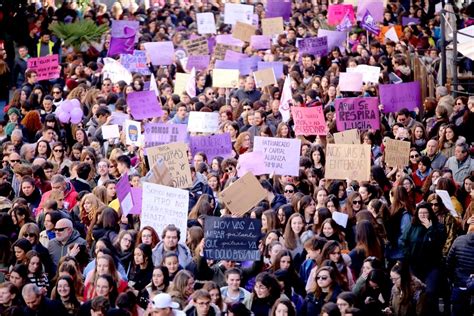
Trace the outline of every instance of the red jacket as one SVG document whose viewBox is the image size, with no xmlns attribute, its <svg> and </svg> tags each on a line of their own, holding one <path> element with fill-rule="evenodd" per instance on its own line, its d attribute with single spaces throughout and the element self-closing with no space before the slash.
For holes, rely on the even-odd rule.
<svg viewBox="0 0 474 316">
<path fill-rule="evenodd" d="M 68 210 L 72 210 L 72 208 L 76 205 L 77 201 L 76 199 L 78 194 L 75 190 L 71 183 L 67 182 L 66 183 L 66 189 L 64 192 L 64 203 L 68 203 L 67 208 Z M 42 197 L 41 201 L 38 207 L 38 210 L 42 210 L 43 208 L 44 203 L 48 200 L 52 190 L 49 191 L 44 193 Z"/>
</svg>

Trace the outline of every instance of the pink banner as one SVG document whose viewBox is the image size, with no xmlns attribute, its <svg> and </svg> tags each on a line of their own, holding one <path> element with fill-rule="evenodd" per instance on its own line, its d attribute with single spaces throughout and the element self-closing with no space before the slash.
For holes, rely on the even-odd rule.
<svg viewBox="0 0 474 316">
<path fill-rule="evenodd" d="M 29 58 L 27 62 L 28 64 L 28 69 L 34 69 L 37 73 L 37 80 L 41 81 L 42 80 L 56 79 L 60 77 L 59 63 L 59 59 L 57 54 L 51 55 L 42 57 L 34 58 Z"/>
<path fill-rule="evenodd" d="M 326 124 L 323 110 L 321 106 L 314 107 L 307 108 L 299 107 L 291 107 L 292 116 L 295 124 L 295 133 L 297 136 L 302 135 L 326 135 L 328 131 Z"/>
<path fill-rule="evenodd" d="M 338 25 L 342 20 L 346 14 L 347 14 L 351 22 L 354 24 L 355 20 L 355 15 L 353 6 L 349 4 L 336 4 L 334 5 L 330 5 L 329 4 L 327 18 L 328 16 L 328 24 L 331 25 Z"/>
<path fill-rule="evenodd" d="M 364 98 L 339 98 L 335 100 L 337 130 L 342 132 L 346 130 L 355 129 L 361 130 L 376 129 L 380 129 L 380 123 L 378 106 L 379 102 L 377 97 L 368 97 Z"/>
</svg>

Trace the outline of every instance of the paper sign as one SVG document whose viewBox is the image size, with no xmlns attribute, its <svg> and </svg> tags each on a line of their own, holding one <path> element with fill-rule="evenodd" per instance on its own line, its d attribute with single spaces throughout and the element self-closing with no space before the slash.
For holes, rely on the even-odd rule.
<svg viewBox="0 0 474 316">
<path fill-rule="evenodd" d="M 139 28 L 139 22 L 137 21 L 121 20 L 112 20 L 111 31 L 111 37 L 116 38 L 125 38 L 129 37 L 129 34 L 134 33 L 134 34 L 138 32 Z M 137 36 L 134 40 L 134 44 L 138 41 L 138 37 Z"/>
<path fill-rule="evenodd" d="M 133 207 L 133 200 L 132 196 L 130 182 L 129 184 L 128 174 L 124 174 L 117 183 L 116 188 L 117 196 L 121 206 L 122 212 L 125 216 L 129 214 Z"/>
<path fill-rule="evenodd" d="M 263 88 L 267 86 L 273 85 L 277 83 L 273 69 L 274 68 L 268 68 L 264 69 L 253 72 L 253 75 L 255 82 L 257 88 Z"/>
<path fill-rule="evenodd" d="M 199 37 L 197 38 L 183 41 L 183 46 L 188 54 L 188 58 L 189 56 L 200 55 L 209 55 L 209 49 L 207 41 L 208 40 L 204 37 Z"/>
<path fill-rule="evenodd" d="M 328 24 L 334 26 L 340 24 L 340 23 L 346 15 L 347 15 L 350 21 L 354 24 L 355 22 L 355 17 L 354 10 L 352 5 L 342 4 L 331 4 L 333 5 L 329 5 L 327 17 L 328 17 Z"/>
<path fill-rule="evenodd" d="M 357 72 L 362 74 L 363 75 L 362 79 L 364 83 L 373 83 L 377 84 L 379 83 L 380 73 L 380 67 L 365 65 L 357 65 L 357 67 L 353 68 L 346 68 L 346 72 Z"/>
<path fill-rule="evenodd" d="M 234 69 L 238 70 L 240 68 L 239 65 L 240 64 L 239 61 L 230 61 L 220 60 L 216 60 L 215 65 L 215 69 Z"/>
<path fill-rule="evenodd" d="M 224 88 L 232 88 L 237 87 L 239 80 L 239 70 L 227 69 L 214 69 L 212 74 L 213 80 L 212 79 L 213 85 L 213 87 Z"/>
<path fill-rule="evenodd" d="M 144 182 L 143 185 L 142 211 L 140 219 L 141 225 L 141 229 L 146 226 L 152 226 L 160 236 L 167 225 L 172 224 L 179 228 L 181 232 L 180 242 L 185 242 L 186 240 L 187 223 L 188 217 L 189 192 L 185 190 L 170 187 L 151 183 Z"/>
<path fill-rule="evenodd" d="M 103 58 L 104 64 L 102 71 L 103 79 L 108 78 L 113 82 L 111 83 L 116 83 L 123 80 L 128 84 L 130 84 L 133 78 L 129 70 L 128 70 L 117 61 L 111 58 L 107 57 Z"/>
<path fill-rule="evenodd" d="M 180 95 L 184 92 L 186 92 L 186 86 L 189 79 L 190 77 L 191 79 L 191 74 L 185 73 L 176 73 L 176 78 L 175 82 L 174 93 Z"/>
<path fill-rule="evenodd" d="M 142 203 L 142 188 L 138 187 L 131 187 L 131 189 L 133 205 L 132 209 L 131 209 L 129 214 L 141 215 Z"/>
<path fill-rule="evenodd" d="M 188 128 L 188 132 L 201 133 L 216 133 L 219 129 L 219 113 L 215 112 L 200 112 L 192 111 L 189 113 Z"/>
<path fill-rule="evenodd" d="M 247 54 L 245 54 L 237 52 L 231 50 L 227 50 L 225 53 L 224 61 L 238 61 L 240 60 L 248 57 Z"/>
<path fill-rule="evenodd" d="M 395 112 L 403 108 L 408 108 L 406 109 L 412 110 L 416 107 L 420 107 L 422 105 L 421 98 L 421 87 L 419 81 L 414 82 L 395 84 L 379 85 L 380 103 L 384 106 L 384 113 Z"/>
<path fill-rule="evenodd" d="M 333 48 L 338 47 L 342 47 L 343 49 L 343 44 L 347 39 L 347 33 L 345 32 L 335 31 L 323 29 L 319 29 L 318 32 L 318 37 L 322 37 L 326 36 L 328 40 L 328 51 L 331 51 Z"/>
<path fill-rule="evenodd" d="M 291 107 L 292 116 L 295 124 L 295 135 L 326 135 L 328 131 L 322 106 L 318 106 L 309 108 L 297 107 Z"/>
<path fill-rule="evenodd" d="M 222 34 L 216 36 L 216 44 L 220 44 L 218 43 L 230 45 L 243 47 L 245 43 L 242 41 L 233 37 L 232 34 Z"/>
<path fill-rule="evenodd" d="M 220 199 L 233 215 L 242 216 L 261 201 L 267 197 L 268 193 L 261 185 L 255 176 L 250 173 L 249 172 L 221 192 L 219 196 Z"/>
<path fill-rule="evenodd" d="M 326 154 L 325 177 L 327 179 L 332 179 L 343 180 L 347 179 L 359 181 L 370 181 L 371 163 L 371 150 L 370 145 L 362 144 L 364 145 L 334 144 L 327 144 Z"/>
<path fill-rule="evenodd" d="M 127 69 L 131 72 L 136 72 L 143 75 L 150 75 L 150 71 L 147 65 L 146 66 L 147 60 L 146 51 L 135 50 L 132 54 L 121 54 L 120 59 L 120 63 Z"/>
<path fill-rule="evenodd" d="M 253 13 L 254 9 L 253 5 L 249 5 L 230 3 L 225 3 L 224 12 L 224 23 L 233 25 L 237 23 L 238 21 L 250 24 L 252 23 Z"/>
<path fill-rule="evenodd" d="M 335 143 L 338 144 L 361 144 L 359 131 L 356 129 L 351 129 L 353 130 L 349 130 L 342 132 L 334 133 L 333 135 Z"/>
<path fill-rule="evenodd" d="M 217 43 L 214 52 L 214 56 L 216 60 L 223 60 L 225 57 L 226 52 L 229 50 L 240 53 L 242 52 L 242 48 L 241 46 L 231 45 L 219 43 Z"/>
<path fill-rule="evenodd" d="M 186 68 L 190 71 L 193 67 L 197 70 L 204 70 L 208 68 L 209 66 L 210 60 L 210 56 L 208 55 L 192 55 L 194 56 L 189 56 L 186 64 Z"/>
<path fill-rule="evenodd" d="M 104 140 L 106 140 L 114 138 L 118 138 L 120 137 L 119 126 L 116 124 L 112 125 L 105 125 L 101 126 L 102 134 Z"/>
<path fill-rule="evenodd" d="M 285 21 L 289 21 L 292 11 L 292 1 L 290 0 L 267 0 L 266 10 L 265 13 L 265 17 L 270 18 L 278 17 L 282 17 Z"/>
<path fill-rule="evenodd" d="M 258 70 L 262 70 L 268 68 L 273 68 L 273 69 L 276 79 L 282 78 L 283 74 L 283 69 L 284 65 L 283 62 L 267 62 L 259 61 L 257 65 L 258 66 Z"/>
<path fill-rule="evenodd" d="M 55 55 L 50 55 L 42 57 L 32 58 L 27 59 L 28 69 L 35 70 L 37 73 L 37 80 L 39 81 L 43 80 L 56 79 L 60 77 L 59 61 L 58 54 L 53 54 Z"/>
<path fill-rule="evenodd" d="M 263 152 L 266 171 L 267 174 L 286 175 L 298 176 L 299 172 L 299 164 L 301 141 L 300 139 L 272 138 L 256 136 L 254 138 L 254 151 L 258 151 Z"/>
<path fill-rule="evenodd" d="M 261 259 L 261 253 L 259 249 L 259 242 L 261 235 L 261 223 L 260 219 L 220 217 L 206 216 L 204 226 L 204 238 L 205 240 L 203 253 L 206 259 L 221 260 L 244 261 L 257 261 Z"/>
<path fill-rule="evenodd" d="M 124 127 L 124 131 L 126 138 L 126 144 L 129 145 L 139 146 L 143 144 L 140 143 L 141 135 L 141 123 L 136 121 L 130 120 L 125 120 Z"/>
<path fill-rule="evenodd" d="M 139 91 L 127 94 L 127 103 L 130 108 L 131 113 L 134 119 L 141 120 L 146 118 L 161 117 L 163 113 L 161 106 L 154 92 L 152 91 Z"/>
<path fill-rule="evenodd" d="M 189 145 L 193 158 L 196 153 L 201 152 L 205 153 L 209 162 L 213 160 L 213 158 L 219 156 L 225 158 L 232 157 L 232 145 L 231 138 L 229 133 L 225 133 L 223 134 L 219 134 L 207 136 L 191 136 Z"/>
<path fill-rule="evenodd" d="M 258 66 L 258 62 L 261 60 L 259 56 L 250 56 L 252 57 L 247 57 L 239 60 L 238 62 L 240 75 L 248 75 L 255 71 L 257 71 Z"/>
<path fill-rule="evenodd" d="M 385 138 L 385 147 L 384 151 L 385 157 L 385 162 L 387 166 L 392 167 L 404 167 L 409 164 L 410 146 L 410 142 L 390 139 L 391 138 Z"/>
<path fill-rule="evenodd" d="M 179 142 L 186 142 L 187 138 L 187 126 L 184 124 L 153 123 L 146 123 L 144 129 L 144 138 L 145 142 L 144 146 L 145 148 L 157 146 L 170 143 Z"/>
<path fill-rule="evenodd" d="M 270 36 L 282 34 L 284 32 L 283 19 L 282 17 L 277 17 L 273 18 L 268 18 L 262 19 L 261 23 L 262 25 L 262 31 L 263 35 Z"/>
<path fill-rule="evenodd" d="M 336 117 L 337 131 L 343 131 L 353 129 L 366 130 L 373 129 L 378 130 L 380 127 L 380 117 L 378 107 L 378 98 L 374 97 L 368 98 L 337 98 L 335 101 Z"/>
<path fill-rule="evenodd" d="M 152 42 L 144 43 L 145 50 L 148 54 L 153 65 L 169 65 L 173 64 L 174 52 L 175 54 L 173 42 L 169 41 L 164 42 Z"/>
<path fill-rule="evenodd" d="M 380 0 L 358 0 L 357 9 L 357 21 L 361 21 L 368 9 L 375 22 L 381 22 L 383 21 L 384 9 L 385 11 L 384 1 Z"/>
<path fill-rule="evenodd" d="M 403 16 L 402 19 L 402 26 L 413 25 L 415 25 L 420 24 L 420 20 L 419 18 L 407 17 Z"/>
<path fill-rule="evenodd" d="M 232 35 L 233 37 L 241 40 L 246 42 L 250 42 L 251 36 L 255 35 L 256 29 L 256 27 L 250 24 L 242 23 L 244 22 L 237 21 L 233 28 Z"/>
<path fill-rule="evenodd" d="M 203 13 L 196 13 L 196 22 L 199 35 L 200 34 L 215 34 L 217 33 L 216 29 L 216 25 L 214 15 L 212 12 L 205 12 Z"/>
<path fill-rule="evenodd" d="M 250 39 L 250 47 L 251 45 L 252 49 L 257 50 L 270 49 L 271 47 L 271 38 L 270 36 L 260 35 L 252 35 Z"/>
<path fill-rule="evenodd" d="M 340 72 L 339 75 L 339 85 L 340 91 L 344 91 L 359 92 L 362 90 L 363 80 L 363 74 L 355 72 Z"/>
<path fill-rule="evenodd" d="M 394 27 L 392 27 L 388 29 L 388 31 L 384 33 L 385 39 L 390 40 L 396 43 L 400 42 L 399 41 L 399 38 L 396 31 Z"/>
<path fill-rule="evenodd" d="M 237 167 L 236 168 L 238 177 L 242 177 L 248 172 L 249 172 L 256 176 L 261 175 L 266 173 L 264 159 L 264 155 L 262 152 L 258 152 L 252 151 L 254 152 L 248 152 L 240 155 L 238 161 Z"/>
<path fill-rule="evenodd" d="M 445 190 L 435 190 L 435 192 L 441 199 L 446 208 L 450 211 L 451 215 L 458 219 L 459 215 L 455 209 L 450 196 L 448 192 Z"/>
<path fill-rule="evenodd" d="M 340 212 L 335 211 L 335 212 L 332 213 L 332 218 L 336 223 L 344 228 L 346 228 L 348 220 L 348 214 L 347 214 Z"/>
<path fill-rule="evenodd" d="M 328 40 L 326 36 L 322 36 L 324 37 L 313 37 L 305 38 L 298 40 L 298 48 L 300 53 L 300 57 L 305 53 L 314 55 L 315 56 L 323 56 L 327 55 L 328 51 Z"/>
<path fill-rule="evenodd" d="M 153 166 L 159 159 L 159 157 L 163 157 L 164 162 L 169 171 L 172 181 L 172 186 L 179 188 L 187 188 L 192 186 L 192 181 L 187 152 L 189 147 L 184 143 L 171 143 L 169 144 L 148 148 L 147 149 L 147 158 L 150 166 Z"/>
</svg>

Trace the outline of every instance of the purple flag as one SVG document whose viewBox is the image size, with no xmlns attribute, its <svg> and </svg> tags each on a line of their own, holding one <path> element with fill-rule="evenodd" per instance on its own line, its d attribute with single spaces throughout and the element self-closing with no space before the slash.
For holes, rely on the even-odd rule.
<svg viewBox="0 0 474 316">
<path fill-rule="evenodd" d="M 347 31 L 352 29 L 352 23 L 349 17 L 347 12 L 344 17 L 341 21 L 339 25 L 336 26 L 336 30 L 342 32 Z"/>
<path fill-rule="evenodd" d="M 362 28 L 378 36 L 380 33 L 380 29 L 379 27 L 368 10 L 367 10 L 363 18 L 362 17 L 361 26 Z"/>
</svg>

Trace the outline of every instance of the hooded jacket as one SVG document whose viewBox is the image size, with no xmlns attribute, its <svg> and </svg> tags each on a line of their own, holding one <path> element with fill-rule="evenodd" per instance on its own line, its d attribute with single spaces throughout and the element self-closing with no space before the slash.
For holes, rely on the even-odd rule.
<svg viewBox="0 0 474 316">
<path fill-rule="evenodd" d="M 77 197 L 78 193 L 76 192 L 74 188 L 68 180 L 66 183 L 66 189 L 64 192 L 64 202 L 69 204 L 68 205 L 67 209 L 70 210 L 76 205 L 77 201 Z M 38 207 L 40 210 L 43 209 L 44 203 L 48 200 L 50 195 L 52 191 L 48 191 L 43 194 L 41 201 Z"/>
<path fill-rule="evenodd" d="M 54 264 L 57 266 L 61 258 L 67 254 L 68 247 L 73 244 L 77 244 L 86 246 L 87 244 L 86 242 L 75 229 L 73 232 L 65 244 L 63 244 L 56 238 L 49 241 L 48 246 L 48 250 Z"/>
<path fill-rule="evenodd" d="M 458 237 L 454 242 L 448 254 L 447 259 L 448 273 L 453 281 L 455 287 L 466 287 L 466 283 L 470 275 L 474 273 L 474 233 L 468 233 L 467 235 L 463 235 Z"/>
</svg>

